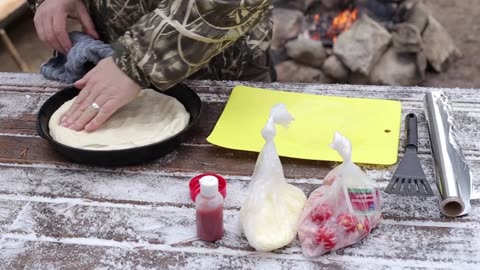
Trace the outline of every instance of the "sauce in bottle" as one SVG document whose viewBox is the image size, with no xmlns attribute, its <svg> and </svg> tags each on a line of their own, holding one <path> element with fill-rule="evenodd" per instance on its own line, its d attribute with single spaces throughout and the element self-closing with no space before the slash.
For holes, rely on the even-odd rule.
<svg viewBox="0 0 480 270">
<path fill-rule="evenodd" d="M 196 207 L 196 215 L 197 235 L 201 241 L 213 241 L 220 240 L 223 236 L 224 231 L 223 224 L 223 209 L 224 201 L 223 197 L 218 190 L 218 179 L 213 176 L 205 176 L 200 179 L 200 192 L 195 201 Z"/>
</svg>

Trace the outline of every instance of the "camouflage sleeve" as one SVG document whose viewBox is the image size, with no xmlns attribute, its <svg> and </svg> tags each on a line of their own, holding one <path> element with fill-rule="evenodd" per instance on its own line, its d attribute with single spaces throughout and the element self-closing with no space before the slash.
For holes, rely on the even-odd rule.
<svg viewBox="0 0 480 270">
<path fill-rule="evenodd" d="M 144 87 L 151 85 L 164 90 L 185 79 L 206 65 L 214 57 L 233 44 L 256 25 L 269 10 L 272 0 L 235 0 L 230 1 L 220 0 L 161 0 L 154 11 L 144 16 L 113 45 L 115 52 L 114 59 L 117 65 L 134 80 Z"/>
</svg>

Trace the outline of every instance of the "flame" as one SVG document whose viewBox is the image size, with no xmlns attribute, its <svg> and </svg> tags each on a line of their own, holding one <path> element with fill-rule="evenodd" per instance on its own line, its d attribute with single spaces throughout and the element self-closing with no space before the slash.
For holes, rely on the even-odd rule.
<svg viewBox="0 0 480 270">
<path fill-rule="evenodd" d="M 332 23 L 329 28 L 326 34 L 327 37 L 332 38 L 335 43 L 338 35 L 343 32 L 349 29 L 357 19 L 358 17 L 358 9 L 356 8 L 352 10 L 347 9 L 343 11 L 333 19 Z"/>
</svg>

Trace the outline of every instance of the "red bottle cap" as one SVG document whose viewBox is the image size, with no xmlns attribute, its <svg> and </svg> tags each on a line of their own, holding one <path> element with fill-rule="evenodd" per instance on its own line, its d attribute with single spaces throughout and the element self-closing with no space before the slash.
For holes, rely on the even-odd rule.
<svg viewBox="0 0 480 270">
<path fill-rule="evenodd" d="M 196 196 L 200 193 L 200 185 L 199 180 L 203 177 L 208 175 L 213 176 L 217 178 L 219 183 L 218 188 L 223 197 L 226 198 L 226 192 L 227 194 L 226 188 L 227 184 L 225 179 L 221 176 L 217 174 L 211 173 L 206 173 L 195 176 L 191 179 L 189 183 L 190 196 L 192 200 L 192 201 L 196 202 L 195 201 Z"/>
</svg>

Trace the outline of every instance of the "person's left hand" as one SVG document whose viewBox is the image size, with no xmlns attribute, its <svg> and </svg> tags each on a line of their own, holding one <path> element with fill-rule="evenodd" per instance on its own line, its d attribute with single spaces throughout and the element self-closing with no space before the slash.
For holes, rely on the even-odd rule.
<svg viewBox="0 0 480 270">
<path fill-rule="evenodd" d="M 97 129 L 114 113 L 120 108 L 134 100 L 141 90 L 141 87 L 120 70 L 114 62 L 111 56 L 100 61 L 96 67 L 94 68 L 81 79 L 74 84 L 77 88 L 82 89 L 75 101 L 67 112 L 61 118 L 60 125 L 79 131 L 83 130 L 90 132 Z"/>
</svg>

